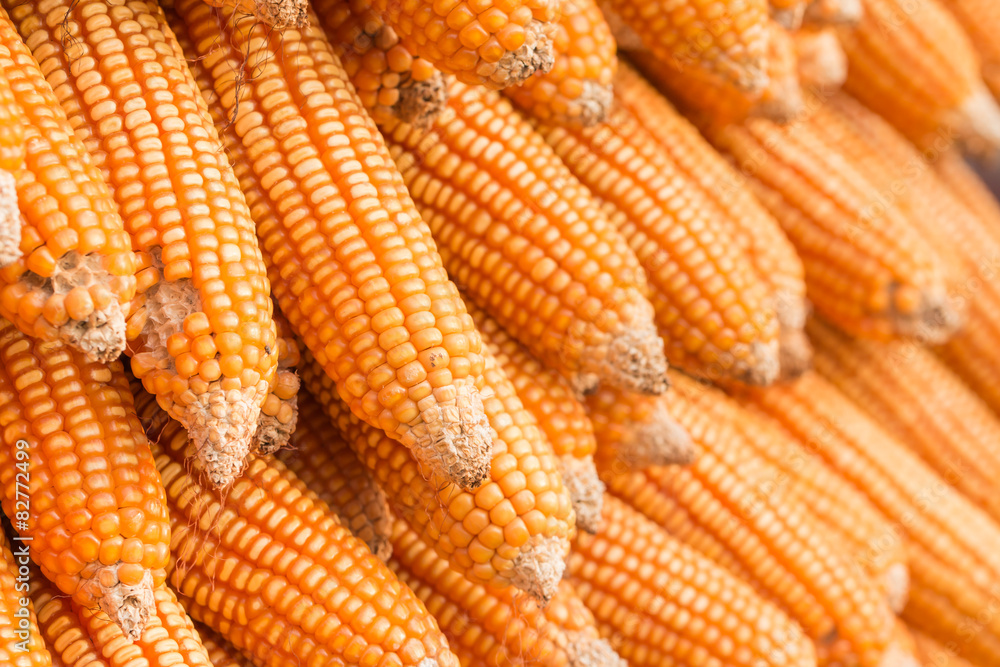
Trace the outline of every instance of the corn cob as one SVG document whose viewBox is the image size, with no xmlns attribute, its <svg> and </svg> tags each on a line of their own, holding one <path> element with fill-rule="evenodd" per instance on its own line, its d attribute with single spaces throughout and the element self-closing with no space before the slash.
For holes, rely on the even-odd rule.
<svg viewBox="0 0 1000 667">
<path fill-rule="evenodd" d="M 684 428 L 674 420 L 670 413 L 668 400 L 664 397 L 649 397 L 602 386 L 586 398 L 589 415 L 598 445 L 596 459 L 600 460 L 602 468 L 619 474 L 623 465 L 626 469 L 643 468 L 675 464 L 684 465 L 692 463 L 695 456 L 694 445 Z"/>
<path fill-rule="evenodd" d="M 562 574 L 564 556 L 575 520 L 570 500 L 557 471 L 558 464 L 547 441 L 542 436 L 533 417 L 523 407 L 513 387 L 488 353 L 485 377 L 484 406 L 497 435 L 494 444 L 491 477 L 474 493 L 460 490 L 454 484 L 435 488 L 421 477 L 414 461 L 402 447 L 353 416 L 337 398 L 333 384 L 307 356 L 301 371 L 305 387 L 321 403 L 335 425 L 386 494 L 392 510 L 435 548 L 439 556 L 472 581 L 497 587 L 514 586 L 543 601 L 552 595 Z"/>
<path fill-rule="evenodd" d="M 881 663 L 882 667 L 923 667 L 917 657 L 917 649 L 912 637 L 901 619 L 895 618 L 893 624 L 892 640 L 886 650 Z M 828 645 L 817 650 L 818 663 L 826 667 L 850 667 L 854 664 L 848 643 L 839 638 Z"/>
<path fill-rule="evenodd" d="M 393 29 L 385 24 L 372 8 L 370 0 L 314 0 L 312 5 L 335 53 L 354 86 L 363 105 L 375 121 L 381 123 L 396 119 L 425 128 L 439 115 L 446 101 L 446 84 L 442 74 L 426 59 L 416 56 L 400 42 L 399 37 Z"/>
<path fill-rule="evenodd" d="M 268 283 L 249 211 L 176 42 L 158 6 L 148 1 L 61 0 L 42 5 L 5 0 L 19 31 L 47 75 L 76 132 L 107 179 L 143 264 L 139 288 L 145 295 L 134 305 L 127 332 L 131 340 L 132 370 L 166 410 L 188 428 L 198 445 L 198 455 L 216 485 L 224 486 L 238 475 L 255 431 L 261 405 L 273 381 L 277 359 Z M 120 76 L 108 79 L 101 72 L 121 72 Z"/>
<path fill-rule="evenodd" d="M 802 24 L 806 8 L 810 4 L 810 0 L 769 0 L 769 10 L 771 18 L 786 30 L 798 30 Z"/>
<path fill-rule="evenodd" d="M 766 63 L 767 37 L 767 0 L 725 0 L 718 2 L 703 0 L 684 0 L 678 3 L 667 0 L 642 1 L 638 0 L 605 0 L 602 6 L 635 32 L 652 55 L 659 60 L 662 69 L 670 68 L 677 78 L 690 80 L 701 78 L 718 86 L 731 86 L 752 98 L 762 93 L 767 84 Z"/>
<path fill-rule="evenodd" d="M 846 80 L 848 67 L 846 54 L 838 39 L 836 29 L 828 26 L 817 28 L 805 27 L 792 33 L 795 44 L 798 66 L 798 75 L 802 88 L 812 91 L 817 97 L 824 98 L 828 97 L 841 88 Z"/>
<path fill-rule="evenodd" d="M 775 310 L 780 326 L 780 341 L 781 371 L 783 376 L 794 376 L 808 367 L 810 350 L 803 331 L 808 310 L 803 265 L 794 248 L 777 222 L 753 195 L 729 162 L 713 149 L 697 130 L 627 63 L 621 63 L 615 79 L 616 102 L 629 109 L 694 186 L 699 187 L 724 213 L 723 219 L 732 223 L 730 236 L 744 247 L 759 277 L 768 283 L 770 293 L 764 305 Z"/>
<path fill-rule="evenodd" d="M 807 25 L 818 26 L 841 25 L 852 26 L 857 24 L 861 19 L 864 13 L 864 0 L 812 0 L 805 12 L 804 21 Z"/>
<path fill-rule="evenodd" d="M 910 558 L 911 585 L 909 601 L 903 615 L 907 622 L 943 642 L 955 642 L 963 658 L 995 665 L 1000 658 L 1000 617 L 980 615 L 1000 595 L 1000 530 L 984 512 L 970 503 L 909 450 L 886 433 L 824 379 L 811 372 L 792 384 L 771 388 L 767 391 L 744 390 L 742 398 L 778 420 L 807 448 L 817 454 L 870 499 L 905 534 Z"/>
<path fill-rule="evenodd" d="M 217 8 L 226 8 L 242 19 L 244 15 L 250 15 L 268 26 L 280 31 L 286 28 L 303 28 L 307 21 L 308 0 L 204 0 L 207 4 Z"/>
<path fill-rule="evenodd" d="M 10 85 L 5 114 L 16 114 L 16 119 L 5 121 L 4 144 L 16 141 L 24 155 L 15 155 L 4 149 L 4 170 L 16 176 L 16 189 L 11 193 L 9 178 L 0 184 L 8 215 L 14 214 L 1 233 L 7 240 L 19 235 L 16 253 L 6 252 L 0 273 L 0 313 L 25 333 L 44 340 L 62 340 L 100 361 L 116 359 L 125 347 L 125 314 L 136 290 L 136 261 L 106 184 L 73 129 L 32 55 L 22 42 L 7 12 L 0 11 L 0 70 Z M 23 168 L 14 167 L 21 160 Z"/>
<path fill-rule="evenodd" d="M 980 61 L 982 78 L 993 94 L 995 98 L 1000 99 L 1000 47 L 997 43 L 996 36 L 1000 27 L 1000 6 L 988 0 L 944 0 L 943 4 L 963 28 L 974 46 Z"/>
<path fill-rule="evenodd" d="M 613 109 L 606 124 L 595 128 L 579 129 L 549 124 L 539 124 L 539 132 L 587 187 L 625 214 L 620 230 L 638 256 L 649 277 L 656 318 L 670 363 L 709 377 L 729 376 L 758 385 L 772 382 L 778 373 L 777 324 L 774 311 L 765 307 L 766 285 L 757 278 L 745 252 L 721 239 L 728 225 L 720 220 L 724 214 L 700 190 L 686 187 L 688 180 L 628 107 L 620 106 Z"/>
<path fill-rule="evenodd" d="M 17 183 L 16 176 L 23 165 L 25 154 L 23 116 L 21 109 L 17 103 L 6 74 L 0 71 L 0 269 L 20 259 L 22 255 L 20 248 L 21 236 L 21 227 L 20 214 L 17 203 Z"/>
<path fill-rule="evenodd" d="M 799 627 L 786 614 L 757 595 L 745 582 L 684 544 L 615 497 L 607 497 L 604 504 L 605 530 L 595 536 L 580 534 L 568 561 L 569 579 L 594 614 L 601 633 L 632 667 L 671 667 L 683 665 L 716 665 L 720 667 L 748 667 L 752 665 L 783 665 L 790 667 L 815 665 L 814 649 Z"/>
<path fill-rule="evenodd" d="M 28 578 L 20 571 L 27 573 L 30 566 L 29 552 L 32 547 L 30 542 L 17 542 L 13 552 L 5 533 L 0 528 L 0 663 L 8 667 L 52 667 L 53 661 L 40 632 L 34 605 L 28 595 Z"/>
<path fill-rule="evenodd" d="M 220 17 L 196 0 L 178 0 L 175 31 L 200 60 L 192 66 L 224 137 L 257 223 L 276 298 L 285 315 L 358 416 L 402 441 L 420 461 L 427 476 L 473 489 L 488 474 L 490 434 L 476 383 L 482 371 L 481 343 L 455 286 L 448 280 L 427 229 L 417 213 L 374 128 L 353 93 L 313 14 L 304 30 L 276 34 L 261 27 Z M 239 73 L 243 67 L 256 73 L 245 83 Z M 278 146 L 297 147 L 284 154 Z M 248 48 L 252 62 L 243 63 Z"/>
<path fill-rule="evenodd" d="M 971 663 L 957 656 L 953 650 L 927 635 L 911 627 L 909 629 L 917 648 L 917 654 L 922 663 L 923 667 L 976 667 Z"/>
<path fill-rule="evenodd" d="M 507 88 L 505 94 L 526 114 L 542 121 L 590 126 L 603 122 L 613 99 L 612 80 L 617 66 L 616 43 L 610 28 L 594 0 L 563 0 L 561 14 L 553 34 L 554 66 L 549 72 L 532 76 L 520 85 Z"/>
<path fill-rule="evenodd" d="M 906 601 L 909 585 L 905 543 L 891 522 L 863 495 L 815 456 L 803 449 L 796 439 L 770 418 L 744 409 L 717 391 L 689 386 L 683 397 L 707 415 L 731 425 L 743 439 L 771 468 L 757 477 L 757 490 L 764 495 L 774 494 L 805 510 L 820 521 L 829 537 L 828 542 L 845 546 L 852 559 L 853 570 L 874 579 L 893 611 L 900 612 Z"/>
<path fill-rule="evenodd" d="M 362 543 L 340 524 L 331 510 L 279 461 L 250 455 L 245 473 L 221 498 L 184 469 L 190 444 L 182 428 L 159 411 L 149 396 L 138 392 L 138 411 L 151 436 L 153 452 L 166 487 L 172 526 L 172 556 L 169 575 L 191 616 L 220 633 L 261 667 L 283 667 L 290 664 L 378 664 L 427 667 L 458 667 L 436 623 L 416 597 Z"/>
<path fill-rule="evenodd" d="M 512 667 L 525 664 L 543 664 L 547 667 L 625 667 L 624 663 L 598 634 L 593 616 L 567 581 L 561 581 L 557 592 L 543 610 L 533 598 L 516 595 L 510 588 L 498 589 L 468 581 L 449 569 L 446 563 L 402 521 L 396 519 L 393 532 L 394 555 L 390 565 L 404 583 L 413 589 L 437 619 L 441 619 L 442 627 L 462 665 L 466 667 Z"/>
<path fill-rule="evenodd" d="M 995 498 L 994 485 L 1000 470 L 1000 421 L 981 400 L 925 348 L 909 344 L 886 345 L 849 339 L 819 322 L 811 322 L 809 332 L 818 349 L 816 364 L 817 371 L 901 442 L 905 444 L 941 476 L 994 518 L 1000 520 L 1000 499 Z"/>
<path fill-rule="evenodd" d="M 254 667 L 253 662 L 247 658 L 227 640 L 206 625 L 196 622 L 194 625 L 209 656 L 212 667 Z"/>
<path fill-rule="evenodd" d="M 957 22 L 937 0 L 927 0 L 915 5 L 904 0 L 864 0 L 864 12 L 858 26 L 841 28 L 840 37 L 849 59 L 849 73 L 844 89 L 888 120 L 908 138 L 923 149 L 958 138 L 977 150 L 992 150 L 1000 145 L 1000 108 L 980 79 L 980 64 L 969 39 Z"/>
<path fill-rule="evenodd" d="M 890 638 L 893 614 L 872 581 L 851 567 L 847 554 L 823 538 L 825 528 L 803 507 L 787 502 L 781 489 L 771 489 L 772 469 L 734 425 L 740 418 L 730 410 L 723 420 L 697 404 L 701 401 L 721 400 L 721 396 L 687 378 L 672 373 L 671 380 L 677 383 L 671 406 L 674 415 L 694 440 L 698 458 L 687 468 L 667 467 L 603 475 L 610 491 L 691 546 L 741 575 L 764 595 L 779 604 L 821 648 L 837 637 L 848 642 L 857 665 L 879 665 Z"/>
<path fill-rule="evenodd" d="M 521 83 L 536 73 L 545 73 L 552 67 L 553 57 L 551 36 L 552 24 L 558 17 L 560 3 L 554 0 L 510 0 L 505 2 L 489 1 L 473 3 L 444 3 L 421 0 L 414 2 L 399 2 L 395 0 L 368 0 L 371 6 L 398 35 L 404 47 L 414 54 L 425 58 L 446 74 L 452 74 L 467 84 L 497 89 Z"/>
<path fill-rule="evenodd" d="M 652 308 L 643 295 L 646 288 L 641 266 L 621 236 L 599 211 L 586 188 L 578 182 L 537 133 L 496 93 L 454 84 L 447 108 L 427 135 L 401 124 L 387 134 L 392 155 L 436 238 L 449 273 L 466 288 L 466 294 L 530 349 L 540 361 L 568 376 L 576 389 L 592 388 L 599 379 L 649 393 L 663 392 L 666 363 L 654 326 Z"/>
<path fill-rule="evenodd" d="M 304 391 L 301 395 L 301 425 L 292 436 L 291 448 L 279 452 L 278 458 L 325 502 L 353 534 L 364 542 L 374 554 L 385 562 L 391 554 L 391 521 L 385 496 L 345 441 L 338 435 L 331 433 L 333 426 L 319 403 Z"/>
<path fill-rule="evenodd" d="M 164 494 L 146 440 L 136 416 L 123 366 L 117 361 L 106 364 L 87 360 L 84 355 L 60 344 L 45 343 L 25 337 L 8 322 L 0 321 L 0 486 L 4 510 L 24 537 L 31 539 L 32 556 L 46 576 L 83 608 L 98 607 L 132 639 L 140 634 L 153 605 L 153 586 L 163 581 L 168 558 L 169 535 Z M 25 507 L 24 494 L 30 495 L 30 505 Z"/>
<path fill-rule="evenodd" d="M 928 340 L 942 340 L 952 333 L 959 320 L 947 298 L 945 267 L 930 243 L 916 231 L 897 206 L 880 207 L 872 202 L 873 186 L 838 147 L 824 136 L 829 115 L 813 112 L 809 118 L 786 128 L 758 118 L 709 133 L 714 144 L 731 154 L 750 179 L 754 191 L 781 224 L 795 245 L 804 263 L 809 298 L 823 317 L 853 335 L 884 340 L 897 335 L 920 336 Z"/>
<path fill-rule="evenodd" d="M 748 115 L 760 116 L 782 124 L 791 122 L 804 111 L 804 98 L 798 74 L 798 57 L 794 40 L 791 33 L 773 20 L 768 22 L 768 73 L 769 83 L 760 98 L 749 111 Z"/>
<path fill-rule="evenodd" d="M 599 529 L 600 504 L 604 488 L 597 475 L 593 460 L 596 444 L 594 432 L 585 408 L 564 378 L 544 366 L 522 345 L 508 334 L 496 321 L 470 302 L 467 305 L 486 346 L 513 385 L 522 404 L 533 416 L 542 434 L 552 446 L 553 453 L 558 457 L 563 480 L 570 495 L 578 529 L 594 532 Z"/>
<path fill-rule="evenodd" d="M 273 454 L 287 445 L 291 435 L 296 429 L 298 414 L 298 404 L 297 397 L 301 383 L 294 369 L 300 362 L 300 352 L 290 325 L 279 311 L 274 310 L 273 314 L 277 335 L 278 366 L 272 388 L 261 407 L 261 412 L 251 449 L 255 453 L 266 455 Z"/>
<path fill-rule="evenodd" d="M 56 660 L 66 667 L 215 667 L 193 624 L 172 590 L 163 583 L 154 590 L 155 607 L 141 636 L 131 639 L 98 611 L 81 607 L 74 602 L 59 595 L 59 591 L 34 570 L 31 579 L 31 598 L 36 609 L 40 628 L 39 638 L 44 638 Z"/>
</svg>

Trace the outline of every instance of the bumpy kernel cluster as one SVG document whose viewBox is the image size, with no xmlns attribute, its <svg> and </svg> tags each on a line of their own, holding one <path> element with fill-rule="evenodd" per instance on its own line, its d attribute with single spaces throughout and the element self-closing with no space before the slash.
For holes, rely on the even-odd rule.
<svg viewBox="0 0 1000 667">
<path fill-rule="evenodd" d="M 19 576 L 20 556 L 16 561 L 4 532 L 0 530 L 0 663 L 13 667 L 51 667 L 52 663 L 46 641 L 39 629 L 39 624 L 34 605 L 29 601 L 26 620 L 22 615 L 25 611 L 19 602 L 26 596 L 17 580 Z M 23 648 L 23 632 L 27 630 L 27 653 Z M 21 624 L 22 619 L 26 621 L 27 627 Z"/>
<path fill-rule="evenodd" d="M 57 343 L 41 343 L 19 334 L 10 323 L 0 323 L 0 421 L 4 426 L 0 451 L 0 487 L 4 488 L 3 507 L 8 516 L 15 516 L 17 462 L 26 461 L 30 467 L 30 517 L 18 530 L 32 537 L 32 553 L 47 577 L 82 606 L 96 606 L 103 590 L 116 583 L 138 587 L 147 576 L 160 583 L 169 557 L 169 531 L 164 494 L 142 428 L 136 418 L 127 378 L 119 361 L 108 364 L 87 361 L 82 354 Z M 19 439 L 27 442 L 27 448 L 18 448 Z"/>
<path fill-rule="evenodd" d="M 213 667 L 253 667 L 253 663 L 247 658 L 226 639 L 206 625 L 199 623 L 195 623 L 200 639 L 208 654 Z"/>
<path fill-rule="evenodd" d="M 814 648 L 786 614 L 762 598 L 734 574 L 685 545 L 615 497 L 607 497 L 604 506 L 604 531 L 594 536 L 580 535 L 568 560 L 569 579 L 593 613 L 603 636 L 612 638 L 612 647 L 634 667 L 717 663 L 743 667 L 761 664 L 781 664 L 790 667 L 802 667 L 815 664 Z"/>
</svg>

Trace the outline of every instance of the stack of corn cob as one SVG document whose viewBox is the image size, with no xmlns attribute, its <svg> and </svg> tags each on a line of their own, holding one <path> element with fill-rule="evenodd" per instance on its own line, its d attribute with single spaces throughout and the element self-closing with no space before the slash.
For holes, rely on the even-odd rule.
<svg viewBox="0 0 1000 667">
<path fill-rule="evenodd" d="M 1000 148 L 1000 12 L 981 0 L 161 0 L 0 0 L 0 667 L 566 666 L 1000 667 L 1000 503 L 992 489 L 1000 472 L 1000 206 L 964 158 L 991 159 Z"/>
</svg>

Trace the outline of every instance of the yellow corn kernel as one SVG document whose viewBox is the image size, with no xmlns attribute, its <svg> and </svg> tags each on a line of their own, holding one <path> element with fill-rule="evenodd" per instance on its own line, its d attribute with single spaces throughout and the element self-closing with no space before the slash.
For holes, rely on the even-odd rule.
<svg viewBox="0 0 1000 667">
<path fill-rule="evenodd" d="M 40 576 L 30 564 L 31 543 L 27 541 L 16 542 L 14 552 L 4 532 L 0 529 L 0 664 L 11 667 L 51 667 L 55 664 L 41 632 L 33 601 L 25 593 L 25 578 L 19 571 L 23 566 L 26 573 L 31 566 L 35 579 Z"/>
</svg>

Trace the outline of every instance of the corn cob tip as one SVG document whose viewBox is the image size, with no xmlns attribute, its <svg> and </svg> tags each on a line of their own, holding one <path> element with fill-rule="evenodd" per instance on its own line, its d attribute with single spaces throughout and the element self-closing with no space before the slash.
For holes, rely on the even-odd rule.
<svg viewBox="0 0 1000 667">
<path fill-rule="evenodd" d="M 615 386 L 649 395 L 658 395 L 666 392 L 669 386 L 663 340 L 652 325 L 645 326 L 634 322 L 611 342 L 603 370 L 599 375 Z"/>
<path fill-rule="evenodd" d="M 396 112 L 400 120 L 415 126 L 419 129 L 427 129 L 441 113 L 447 103 L 447 84 L 442 73 L 436 72 L 434 76 L 427 80 L 421 81 L 411 80 L 399 87 L 399 99 L 396 105 Z"/>
<path fill-rule="evenodd" d="M 889 566 L 883 574 L 883 583 L 889 605 L 893 612 L 900 614 L 906 605 L 909 596 L 910 582 L 910 576 L 909 569 L 906 563 L 900 562 Z"/>
<path fill-rule="evenodd" d="M 109 618 L 132 641 L 138 640 L 151 615 L 156 613 L 152 572 L 146 570 L 141 581 L 135 585 L 127 585 L 121 582 L 118 575 L 118 569 L 123 563 L 101 567 L 86 585 L 95 587 L 96 591 L 94 595 L 99 607 Z"/>
<path fill-rule="evenodd" d="M 599 478 L 593 458 L 589 456 L 580 458 L 567 454 L 559 457 L 560 468 L 565 486 L 570 496 L 576 519 L 576 528 L 595 535 L 600 527 L 603 498 L 605 487 Z"/>
<path fill-rule="evenodd" d="M 308 0 L 255 0 L 255 16 L 264 23 L 276 29 L 293 28 L 302 28 L 306 26 L 308 19 Z"/>
<path fill-rule="evenodd" d="M 863 0 L 814 0 L 805 10 L 804 22 L 815 25 L 838 25 L 851 26 L 860 22 L 864 12 Z"/>
<path fill-rule="evenodd" d="M 605 639 L 600 639 L 578 632 L 567 632 L 568 643 L 566 649 L 569 667 L 627 667 L 627 662 L 622 659 Z"/>
<path fill-rule="evenodd" d="M 286 402 L 293 412 L 290 421 L 283 421 L 276 416 L 261 412 L 251 446 L 252 451 L 264 456 L 272 455 L 286 446 L 297 425 L 297 401 L 294 397 Z"/>
<path fill-rule="evenodd" d="M 464 384 L 456 387 L 455 399 L 446 402 L 440 401 L 421 411 L 422 422 L 413 426 L 407 431 L 402 440 L 420 464 L 429 479 L 433 471 L 441 471 L 446 479 L 465 489 L 476 489 L 489 476 L 494 433 L 487 418 L 479 391 L 472 384 Z"/>
<path fill-rule="evenodd" d="M 768 99 L 757 102 L 751 114 L 756 117 L 761 117 L 781 125 L 789 124 L 802 113 L 805 107 L 805 102 L 797 74 L 793 73 L 793 76 L 785 77 L 778 79 L 772 79 L 768 93 Z"/>
<path fill-rule="evenodd" d="M 1000 106 L 989 90 L 983 85 L 979 85 L 957 112 L 956 129 L 965 148 L 975 154 L 988 156 L 1000 151 Z"/>
<path fill-rule="evenodd" d="M 893 306 L 890 316 L 894 329 L 899 335 L 917 338 L 925 344 L 940 344 L 946 342 L 951 335 L 956 332 L 962 322 L 959 314 L 948 302 L 946 291 L 943 287 L 925 290 L 921 297 L 921 302 L 913 312 L 901 312 Z"/>
<path fill-rule="evenodd" d="M 536 535 L 522 548 L 513 565 L 513 574 L 511 581 L 516 588 L 529 594 L 541 605 L 545 606 L 556 592 L 566 566 L 565 558 L 569 550 L 569 543 L 562 538 Z"/>
<path fill-rule="evenodd" d="M 797 30 L 802 24 L 806 7 L 804 3 L 791 8 L 783 9 L 772 8 L 770 13 L 771 17 L 781 26 L 787 30 Z"/>
<path fill-rule="evenodd" d="M 847 79 L 848 71 L 847 55 L 840 43 L 834 30 L 825 30 L 810 36 L 808 40 L 800 39 L 797 43 L 798 70 L 800 79 L 805 87 L 824 92 L 831 93 L 841 88 Z"/>
<path fill-rule="evenodd" d="M 644 423 L 631 425 L 632 435 L 628 444 L 619 445 L 615 455 L 630 469 L 643 469 L 651 467 L 669 465 L 688 465 L 696 459 L 696 451 L 692 438 L 685 428 L 670 415 L 665 404 L 661 402 L 655 407 L 653 412 Z"/>
<path fill-rule="evenodd" d="M 779 342 L 775 340 L 767 343 L 756 341 L 749 345 L 750 361 L 741 359 L 734 363 L 728 374 L 733 378 L 745 384 L 753 386 L 767 386 L 773 383 L 778 377 L 780 373 L 780 359 Z"/>
<path fill-rule="evenodd" d="M 536 73 L 544 74 L 551 70 L 554 63 L 554 52 L 551 36 L 548 32 L 546 24 L 536 20 L 531 20 L 525 28 L 525 42 L 517 50 L 507 53 L 501 58 L 495 71 L 489 76 L 493 84 L 500 88 L 521 84 L 527 79 Z"/>
<path fill-rule="evenodd" d="M 12 174 L 4 170 L 0 170 L 0 268 L 17 261 L 22 255 L 20 250 L 21 230 L 21 223 L 17 200 L 16 182 Z"/>
<path fill-rule="evenodd" d="M 52 295 L 62 295 L 69 299 L 71 294 L 86 293 L 92 309 L 79 319 L 70 319 L 56 329 L 59 340 L 87 355 L 90 360 L 106 363 L 117 359 L 125 349 L 125 316 L 120 304 L 114 298 L 105 308 L 98 308 L 90 294 L 107 284 L 110 277 L 100 264 L 101 258 L 97 254 L 81 256 L 77 251 L 71 251 L 60 259 L 51 277 L 46 279 L 31 273 L 27 274 L 25 279 L 30 287 L 39 289 L 48 297 Z"/>
<path fill-rule="evenodd" d="M 614 98 L 612 85 L 604 85 L 592 80 L 588 79 L 583 81 L 583 91 L 576 101 L 581 106 L 581 115 L 575 119 L 584 127 L 590 127 L 604 122 Z"/>
<path fill-rule="evenodd" d="M 255 399 L 260 390 L 256 388 L 226 390 L 212 389 L 198 397 L 184 408 L 184 414 L 182 420 L 195 447 L 196 455 L 208 479 L 215 488 L 225 488 L 241 475 L 255 435 L 259 416 L 259 403 Z"/>
<path fill-rule="evenodd" d="M 780 379 L 784 381 L 794 380 L 812 368 L 813 349 L 808 337 L 802 329 L 792 327 L 782 324 L 779 330 L 779 355 Z"/>
</svg>

